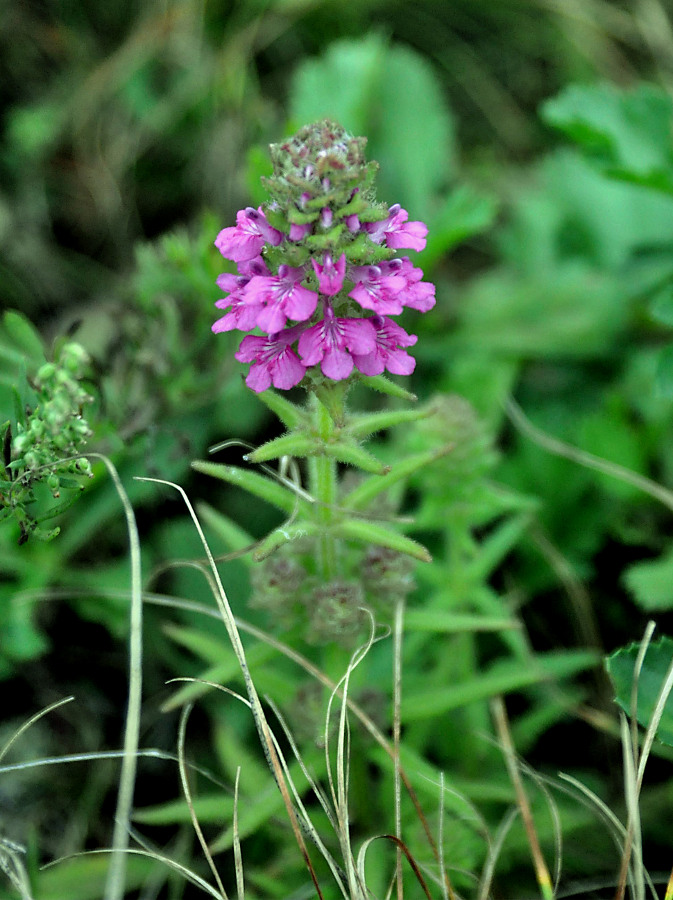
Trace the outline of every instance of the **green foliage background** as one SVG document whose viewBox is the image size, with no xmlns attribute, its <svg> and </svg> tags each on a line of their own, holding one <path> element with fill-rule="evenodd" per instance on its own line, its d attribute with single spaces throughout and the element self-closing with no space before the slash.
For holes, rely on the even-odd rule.
<svg viewBox="0 0 673 900">
<path fill-rule="evenodd" d="M 173 479 L 196 501 L 216 553 L 237 552 L 278 525 L 277 510 L 189 469 L 213 442 L 234 439 L 257 444 L 275 435 L 273 419 L 243 385 L 231 335 L 211 335 L 217 276 L 225 266 L 211 243 L 239 208 L 264 200 L 258 177 L 268 172 L 266 146 L 311 120 L 328 115 L 369 140 L 369 156 L 380 163 L 379 196 L 427 222 L 431 233 L 419 263 L 437 286 L 437 308 L 404 324 L 419 336 L 412 387 L 422 403 L 441 393 L 446 404 L 437 426 L 394 432 L 374 450 L 387 461 L 451 441 L 457 451 L 416 474 L 394 500 L 416 517 L 408 535 L 429 545 L 436 563 L 416 569 L 419 586 L 409 609 L 404 662 L 404 762 L 436 828 L 438 771 L 459 795 L 447 795 L 446 860 L 466 897 L 486 856 L 485 828 L 493 832 L 514 797 L 490 721 L 488 699 L 507 695 L 516 747 L 545 777 L 570 770 L 622 813 L 616 704 L 628 710 L 633 648 L 611 657 L 615 688 L 600 666 L 600 657 L 640 638 L 648 616 L 672 631 L 671 498 L 547 450 L 505 410 L 512 395 L 537 429 L 669 489 L 673 481 L 673 21 L 664 4 L 362 0 L 32 4 L 5 0 L 0 7 L 0 286 L 3 307 L 25 317 L 6 319 L 0 335 L 0 423 L 15 417 L 15 399 L 64 333 L 82 343 L 92 359 L 86 385 L 95 398 L 90 448 L 113 459 L 138 514 L 147 584 L 144 745 L 174 752 L 178 704 L 191 692 L 164 686 L 172 676 L 236 679 L 226 638 L 205 614 L 158 605 L 169 595 L 212 606 L 207 584 L 194 568 L 165 569 L 166 562 L 203 555 L 180 502 L 134 475 Z M 18 527 L 9 519 L 0 530 L 0 675 L 6 688 L 2 741 L 30 714 L 72 691 L 79 700 L 33 727 L 12 750 L 12 761 L 118 746 L 125 698 L 128 571 L 126 536 L 118 499 L 101 463 L 81 498 L 57 520 L 63 532 L 54 542 L 17 544 Z M 247 809 L 242 823 L 248 892 L 259 897 L 301 895 L 308 879 L 288 834 L 271 826 L 282 810 L 244 710 L 202 692 L 191 754 L 216 776 L 198 782 L 196 810 L 220 852 L 232 848 L 230 786 L 239 764 Z M 105 865 L 97 860 L 39 872 L 38 862 L 108 843 L 116 764 L 110 760 L 88 767 L 84 789 L 76 765 L 0 774 L 0 832 L 24 845 L 37 900 L 100 897 Z M 151 841 L 199 867 L 173 763 L 147 760 L 141 764 L 136 824 Z M 614 876 L 619 856 L 578 799 L 559 793 L 565 886 Z M 259 640 L 249 650 L 260 693 L 271 692 L 302 741 L 302 753 L 320 777 L 326 767 L 314 724 L 298 715 L 307 688 L 296 667 Z M 354 730 L 351 773 L 354 832 L 363 839 L 391 821 L 391 762 Z M 653 869 L 670 867 L 670 755 L 662 743 L 654 781 L 643 792 L 644 838 Z M 375 721 L 389 725 L 390 649 L 377 644 L 355 685 Z M 534 884 L 524 832 L 516 824 L 498 863 L 501 896 L 531 896 Z M 248 609 L 251 564 L 246 556 L 223 564 L 222 574 L 236 612 L 255 626 L 271 629 L 264 611 Z M 167 897 L 181 897 L 181 882 L 135 860 L 128 888 L 155 878 Z M 554 857 L 554 820 L 539 789 L 532 802 L 545 852 Z M 429 865 L 428 845 L 411 810 L 404 811 L 409 846 Z M 372 862 L 372 890 L 384 894 L 387 859 Z M 668 643 L 657 645 L 653 694 L 665 672 Z M 315 657 L 292 627 L 275 636 Z M 240 465 L 242 450 L 228 448 L 222 458 Z M 340 657 L 318 661 L 339 672 Z"/>
</svg>

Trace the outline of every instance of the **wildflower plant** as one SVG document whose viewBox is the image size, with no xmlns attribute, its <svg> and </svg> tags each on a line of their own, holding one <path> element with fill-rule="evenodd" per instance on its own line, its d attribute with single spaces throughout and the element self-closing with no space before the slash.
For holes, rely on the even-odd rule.
<svg viewBox="0 0 673 900">
<path fill-rule="evenodd" d="M 20 528 L 19 543 L 24 543 L 32 535 L 49 541 L 59 533 L 59 527 L 48 529 L 41 526 L 43 522 L 59 514 L 73 502 L 83 487 L 82 479 L 92 477 L 90 461 L 81 454 L 92 432 L 85 417 L 85 409 L 94 399 L 81 383 L 89 361 L 88 354 L 80 344 L 70 341 L 63 344 L 54 362 L 45 360 L 29 378 L 25 373 L 15 388 L 14 399 L 14 417 L 3 424 L 3 458 L 0 464 L 0 519 L 15 518 Z M 14 329 L 28 330 L 28 324 L 15 314 L 9 321 Z"/>
<path fill-rule="evenodd" d="M 408 351 L 418 340 L 395 320 L 406 309 L 425 313 L 435 305 L 435 288 L 404 251 L 423 251 L 428 227 L 420 221 L 410 221 L 407 210 L 377 202 L 374 186 L 377 163 L 365 161 L 365 138 L 354 137 L 333 121 L 323 120 L 270 147 L 274 174 L 263 179 L 270 201 L 238 212 L 235 226 L 225 227 L 214 241 L 221 254 L 236 265 L 237 273 L 225 272 L 216 282 L 227 295 L 215 303 L 225 314 L 214 323 L 213 332 L 246 331 L 235 357 L 250 366 L 245 382 L 281 420 L 287 431 L 247 455 L 247 463 L 307 458 L 308 478 L 306 489 L 281 474 L 275 480 L 250 469 L 199 461 L 194 468 L 239 485 L 281 509 L 289 519 L 259 544 L 255 556 L 262 561 L 285 545 L 281 561 L 275 557 L 255 579 L 254 604 L 271 607 L 278 603 L 286 619 L 290 602 L 309 610 L 309 634 L 319 641 L 328 640 L 332 622 L 334 640 L 358 633 L 364 605 L 379 607 L 381 591 L 399 599 L 412 587 L 408 564 L 397 561 L 400 555 L 429 560 L 428 550 L 371 514 L 371 504 L 393 485 L 448 450 L 444 447 L 384 465 L 360 444 L 362 440 L 383 429 L 429 416 L 433 408 L 407 408 L 364 414 L 351 413 L 345 400 L 355 382 L 410 401 L 414 395 L 388 379 L 384 373 L 406 376 L 414 371 L 415 361 Z M 339 477 L 338 463 L 358 468 L 363 477 L 355 485 Z M 296 571 L 299 559 L 302 577 L 289 592 L 279 571 Z M 304 387 L 309 398 L 305 404 L 295 403 L 282 392 Z"/>
</svg>

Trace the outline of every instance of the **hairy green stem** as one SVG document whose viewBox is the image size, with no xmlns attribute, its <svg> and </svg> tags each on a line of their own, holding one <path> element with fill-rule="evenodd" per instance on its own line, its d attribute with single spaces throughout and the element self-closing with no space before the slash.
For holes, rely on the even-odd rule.
<svg viewBox="0 0 673 900">
<path fill-rule="evenodd" d="M 337 504 L 337 461 L 326 455 L 316 455 L 309 460 L 310 491 L 316 502 L 316 515 L 322 527 L 318 544 L 318 564 L 319 574 L 325 583 L 334 580 L 338 573 L 338 564 L 337 543 L 330 530 Z M 326 444 L 330 443 L 334 434 L 335 426 L 331 415 L 326 406 L 314 395 L 312 401 L 314 420 L 314 427 L 321 440 Z"/>
</svg>

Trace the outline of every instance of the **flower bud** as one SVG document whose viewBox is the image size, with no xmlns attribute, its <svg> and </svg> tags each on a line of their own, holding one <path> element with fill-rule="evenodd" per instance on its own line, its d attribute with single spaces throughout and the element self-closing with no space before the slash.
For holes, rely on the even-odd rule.
<svg viewBox="0 0 673 900">
<path fill-rule="evenodd" d="M 365 621 L 364 596 L 361 585 L 355 582 L 342 580 L 336 580 L 318 587 L 312 593 L 308 601 L 310 619 L 309 640 L 314 643 L 324 644 L 334 641 L 349 646 L 359 634 Z"/>
</svg>

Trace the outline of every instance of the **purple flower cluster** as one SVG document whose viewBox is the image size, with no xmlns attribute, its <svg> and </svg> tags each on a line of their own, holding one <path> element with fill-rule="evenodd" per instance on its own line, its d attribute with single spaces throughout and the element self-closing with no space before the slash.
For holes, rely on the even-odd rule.
<svg viewBox="0 0 673 900">
<path fill-rule="evenodd" d="M 236 226 L 223 229 L 214 243 L 224 257 L 237 264 L 238 274 L 221 274 L 216 283 L 228 295 L 215 303 L 218 308 L 228 310 L 212 327 L 214 332 L 236 330 L 263 332 L 245 336 L 235 356 L 239 361 L 252 363 L 245 383 L 255 392 L 261 392 L 272 386 L 286 390 L 298 385 L 312 368 L 319 366 L 323 376 L 336 382 L 348 377 L 355 369 L 366 376 L 379 375 L 385 371 L 404 376 L 412 372 L 416 362 L 405 350 L 418 340 L 391 319 L 407 307 L 424 312 L 435 306 L 435 285 L 422 281 L 422 270 L 414 266 L 408 257 L 381 259 L 377 264 L 359 265 L 350 262 L 344 250 L 336 257 L 329 250 L 313 251 L 302 265 L 278 264 L 270 269 L 270 248 L 278 248 L 272 257 L 281 259 L 283 247 L 295 252 L 307 238 L 333 227 L 334 212 L 326 205 L 314 222 L 290 225 L 288 234 L 270 225 L 262 207 L 238 211 Z M 408 222 L 407 211 L 394 204 L 382 220 L 362 223 L 357 214 L 343 216 L 349 242 L 363 234 L 368 242 L 390 251 L 403 249 L 422 250 L 426 243 L 427 227 L 421 222 Z"/>
</svg>

